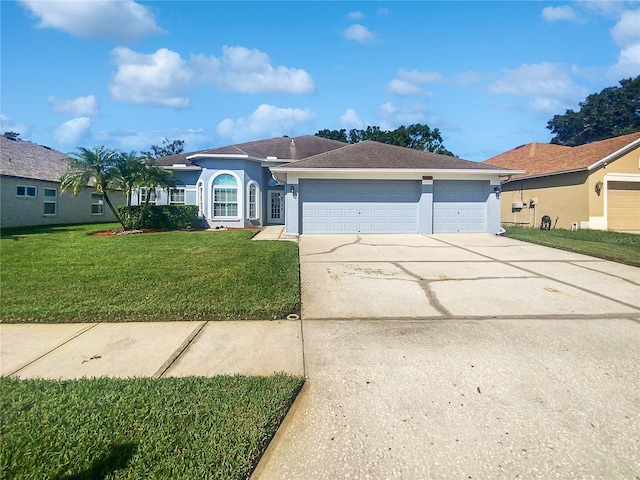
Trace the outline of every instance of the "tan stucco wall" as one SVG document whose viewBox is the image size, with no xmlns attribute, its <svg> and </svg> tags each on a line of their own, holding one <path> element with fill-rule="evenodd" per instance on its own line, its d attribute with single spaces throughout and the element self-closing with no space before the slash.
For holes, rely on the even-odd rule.
<svg viewBox="0 0 640 480">
<path fill-rule="evenodd" d="M 503 185 L 501 199 L 501 218 L 504 225 L 518 224 L 539 228 L 542 216 L 547 215 L 551 218 L 552 228 L 558 218 L 556 228 L 571 229 L 572 222 L 577 222 L 579 227 L 581 221 L 589 221 L 589 215 L 588 204 L 586 200 L 588 185 L 587 174 L 582 172 L 525 180 L 517 180 Z M 518 212 L 512 212 L 512 203 L 520 201 L 526 202 L 525 208 Z M 531 209 L 527 206 L 532 198 L 536 207 Z"/>
<path fill-rule="evenodd" d="M 601 216 L 605 216 L 604 195 L 604 191 L 598 196 L 595 191 L 596 182 L 604 182 L 605 175 L 615 173 L 635 174 L 636 175 L 640 174 L 640 148 L 637 148 L 609 164 L 592 172 L 589 178 L 589 212 L 592 217 Z"/>
<path fill-rule="evenodd" d="M 105 215 L 91 215 L 91 194 L 96 192 L 88 187 L 75 197 L 69 192 L 60 194 L 59 183 L 3 176 L 0 180 L 0 224 L 1 228 L 57 224 L 111 222 L 116 220 L 105 203 Z M 57 216 L 44 216 L 44 188 L 55 188 L 57 192 Z M 19 185 L 36 186 L 37 190 L 37 198 L 29 198 L 17 197 L 15 188 Z M 118 192 L 110 192 L 109 196 L 115 206 L 125 204 L 125 196 Z"/>
</svg>

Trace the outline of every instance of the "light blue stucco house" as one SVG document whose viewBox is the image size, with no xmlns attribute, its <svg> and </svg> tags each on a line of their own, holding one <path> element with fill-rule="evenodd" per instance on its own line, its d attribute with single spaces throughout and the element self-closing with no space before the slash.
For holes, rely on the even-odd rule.
<svg viewBox="0 0 640 480">
<path fill-rule="evenodd" d="M 269 225 L 284 225 L 286 235 L 321 233 L 416 233 L 483 232 L 500 233 L 500 180 L 519 172 L 462 159 L 369 141 L 351 144 L 309 135 L 292 138 L 280 137 L 171 156 L 158 159 L 159 164 L 174 171 L 177 182 L 174 188 L 152 192 L 150 201 L 159 204 L 191 204 L 199 206 L 199 214 L 209 227 L 261 227 Z M 146 199 L 147 193 L 143 188 L 133 201 L 141 202 Z"/>
</svg>

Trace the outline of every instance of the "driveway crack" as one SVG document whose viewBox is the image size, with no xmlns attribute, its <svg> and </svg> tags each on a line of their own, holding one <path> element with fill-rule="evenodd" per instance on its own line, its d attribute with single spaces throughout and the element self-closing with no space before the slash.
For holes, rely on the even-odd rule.
<svg viewBox="0 0 640 480">
<path fill-rule="evenodd" d="M 390 262 L 395 266 L 403 272 L 409 276 L 415 279 L 424 292 L 431 306 L 437 311 L 446 317 L 451 317 L 452 315 L 440 302 L 435 292 L 431 289 L 431 285 L 432 280 L 428 280 L 423 278 L 407 269 L 397 262 Z"/>
</svg>

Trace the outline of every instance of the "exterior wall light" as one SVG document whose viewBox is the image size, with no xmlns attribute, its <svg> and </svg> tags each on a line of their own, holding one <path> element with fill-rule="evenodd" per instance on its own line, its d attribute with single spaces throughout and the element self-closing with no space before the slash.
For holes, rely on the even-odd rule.
<svg viewBox="0 0 640 480">
<path fill-rule="evenodd" d="M 295 187 L 292 185 L 290 188 L 290 192 L 293 194 L 295 194 Z"/>
<path fill-rule="evenodd" d="M 500 187 L 499 186 L 495 186 L 497 187 L 494 187 L 494 192 L 496 196 L 496 199 L 500 199 L 501 191 Z"/>
<path fill-rule="evenodd" d="M 595 191 L 598 196 L 600 196 L 602 191 L 603 186 L 603 182 L 602 181 L 598 181 L 595 185 Z"/>
</svg>

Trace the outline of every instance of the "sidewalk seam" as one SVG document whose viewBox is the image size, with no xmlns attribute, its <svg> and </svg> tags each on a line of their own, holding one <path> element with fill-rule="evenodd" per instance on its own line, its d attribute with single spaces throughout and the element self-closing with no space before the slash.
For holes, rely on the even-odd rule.
<svg viewBox="0 0 640 480">
<path fill-rule="evenodd" d="M 178 359 L 182 355 L 203 329 L 210 321 L 206 321 L 192 331 L 192 332 L 174 352 L 151 377 L 155 379 L 162 377 Z"/>
</svg>

